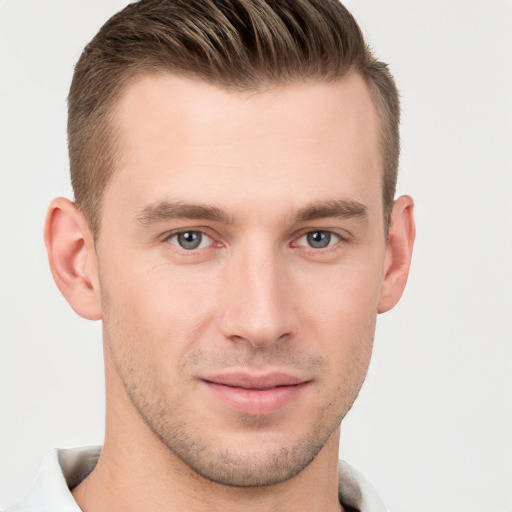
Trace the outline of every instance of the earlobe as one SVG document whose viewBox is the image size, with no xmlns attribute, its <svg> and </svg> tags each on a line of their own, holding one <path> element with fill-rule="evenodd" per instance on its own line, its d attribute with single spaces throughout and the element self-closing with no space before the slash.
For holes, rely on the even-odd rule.
<svg viewBox="0 0 512 512">
<path fill-rule="evenodd" d="M 393 208 L 389 230 L 389 235 L 384 268 L 384 278 L 378 308 L 378 313 L 383 313 L 391 309 L 397 304 L 401 297 L 407 281 L 411 262 L 413 246 L 415 237 L 415 227 L 413 210 L 415 204 L 410 196 L 402 196 L 396 200 Z"/>
<path fill-rule="evenodd" d="M 96 255 L 93 238 L 83 214 L 79 211 L 75 204 L 64 198 L 56 198 L 50 205 L 45 224 L 44 235 L 51 271 L 55 281 L 59 289 L 76 313 L 87 319 L 98 320 L 102 318 Z"/>
</svg>

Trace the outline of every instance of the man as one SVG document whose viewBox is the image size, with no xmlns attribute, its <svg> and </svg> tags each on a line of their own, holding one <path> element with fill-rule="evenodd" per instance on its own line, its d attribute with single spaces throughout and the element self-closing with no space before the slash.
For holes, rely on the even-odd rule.
<svg viewBox="0 0 512 512">
<path fill-rule="evenodd" d="M 59 197 L 50 206 L 44 233 L 52 273 L 59 288 L 78 315 L 103 322 L 107 407 L 105 441 L 102 449 L 52 452 L 27 498 L 10 510 L 296 510 L 383 510 L 383 505 L 363 477 L 337 458 L 341 420 L 349 410 L 364 380 L 371 352 L 377 313 L 388 311 L 399 301 L 407 279 L 414 237 L 413 204 L 409 196 L 394 200 L 399 148 L 399 108 L 397 91 L 388 69 L 371 55 L 352 16 L 336 0 L 253 1 L 203 1 L 141 0 L 112 17 L 84 51 L 76 67 L 69 97 L 69 151 L 75 203 Z"/>
</svg>

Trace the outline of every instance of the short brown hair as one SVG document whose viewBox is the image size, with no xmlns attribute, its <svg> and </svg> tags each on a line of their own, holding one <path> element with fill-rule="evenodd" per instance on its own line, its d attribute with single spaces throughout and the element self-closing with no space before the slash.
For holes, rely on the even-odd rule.
<svg viewBox="0 0 512 512">
<path fill-rule="evenodd" d="M 76 66 L 68 98 L 68 141 L 72 184 L 77 205 L 84 214 L 94 235 L 99 234 L 102 194 L 116 166 L 116 145 L 112 125 L 115 103 L 123 89 L 134 77 L 165 72 L 200 80 L 232 90 L 258 90 L 272 85 L 301 80 L 337 80 L 353 70 L 364 78 L 379 113 L 383 174 L 382 184 L 385 226 L 387 231 L 395 193 L 399 154 L 399 98 L 395 83 L 385 64 L 374 58 L 355 19 L 338 0 L 141 0 L 131 4 L 108 20 L 84 50 Z"/>
</svg>

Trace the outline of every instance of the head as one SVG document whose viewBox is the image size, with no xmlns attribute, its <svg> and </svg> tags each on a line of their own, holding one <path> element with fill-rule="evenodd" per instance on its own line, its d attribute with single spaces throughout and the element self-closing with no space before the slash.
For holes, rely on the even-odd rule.
<svg viewBox="0 0 512 512">
<path fill-rule="evenodd" d="M 155 1 L 133 3 L 107 23 L 86 49 L 77 66 L 70 94 L 69 140 L 76 205 L 60 198 L 52 204 L 45 230 L 54 279 L 74 309 L 86 318 L 103 320 L 107 379 L 107 426 L 118 438 L 130 431 L 135 446 L 151 437 L 173 460 L 209 480 L 226 485 L 255 486 L 275 484 L 292 478 L 317 460 L 337 458 L 338 426 L 357 396 L 369 364 L 377 313 L 387 311 L 399 300 L 407 278 L 414 235 L 411 199 L 393 201 L 398 155 L 398 102 L 395 86 L 385 66 L 373 59 L 352 16 L 336 1 L 316 0 L 273 3 L 261 1 Z"/>
</svg>

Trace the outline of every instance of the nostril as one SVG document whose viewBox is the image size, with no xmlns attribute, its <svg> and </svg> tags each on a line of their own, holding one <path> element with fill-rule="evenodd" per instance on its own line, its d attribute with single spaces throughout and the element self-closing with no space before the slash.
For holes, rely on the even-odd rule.
<svg viewBox="0 0 512 512">
<path fill-rule="evenodd" d="M 266 334 L 262 333 L 257 333 L 253 332 L 252 334 L 247 333 L 245 336 L 237 335 L 228 336 L 233 342 L 238 343 L 246 343 L 251 345 L 256 348 L 262 348 L 270 346 L 283 340 L 288 337 L 291 333 L 286 333 L 275 335 L 270 333 Z"/>
</svg>

